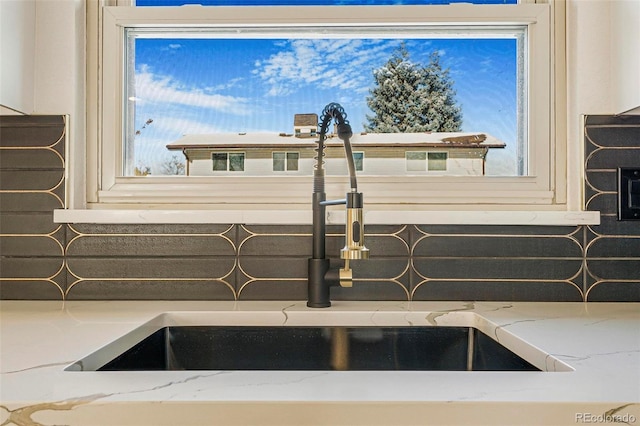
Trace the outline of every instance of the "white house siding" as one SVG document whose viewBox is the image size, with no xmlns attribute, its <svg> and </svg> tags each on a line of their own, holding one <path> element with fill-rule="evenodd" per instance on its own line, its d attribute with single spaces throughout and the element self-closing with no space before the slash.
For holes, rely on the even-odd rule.
<svg viewBox="0 0 640 426">
<path fill-rule="evenodd" d="M 404 175 L 408 174 L 417 175 L 483 175 L 483 158 L 457 158 L 451 154 L 447 160 L 447 170 L 441 171 L 407 172 L 405 158 L 376 158 L 368 157 L 365 151 L 364 170 L 357 173 L 361 175 Z M 213 171 L 209 152 L 209 158 L 195 159 L 189 164 L 189 175 L 194 176 L 264 176 L 285 175 L 292 176 L 311 175 L 315 162 L 313 158 L 304 158 L 301 154 L 298 171 L 273 171 L 273 163 L 271 158 L 257 158 L 245 157 L 245 168 L 244 172 Z M 325 169 L 327 175 L 347 175 L 347 161 L 343 156 L 338 158 L 325 158 Z"/>
<path fill-rule="evenodd" d="M 172 150 L 182 150 L 189 161 L 187 169 L 190 176 L 263 176 L 286 175 L 294 176 L 311 175 L 315 162 L 317 142 L 314 138 L 298 138 L 288 134 L 274 134 L 262 133 L 246 134 L 187 135 L 166 147 Z M 504 143 L 487 134 L 485 143 L 455 143 L 443 142 L 443 138 L 464 135 L 461 133 L 421 133 L 417 134 L 356 134 L 351 139 L 353 153 L 364 152 L 364 170 L 357 172 L 361 175 L 452 175 L 462 176 L 483 175 L 485 158 L 491 148 L 504 148 Z M 407 171 L 406 152 L 447 152 L 446 170 L 435 171 L 426 169 L 426 160 L 424 171 Z M 324 161 L 327 175 L 347 175 L 347 170 L 344 147 L 339 139 L 332 137 L 326 141 Z M 243 152 L 245 156 L 244 172 L 214 171 L 211 157 L 213 152 L 224 153 Z M 298 171 L 273 171 L 273 161 L 272 157 L 274 152 L 297 152 L 299 156 Z"/>
</svg>

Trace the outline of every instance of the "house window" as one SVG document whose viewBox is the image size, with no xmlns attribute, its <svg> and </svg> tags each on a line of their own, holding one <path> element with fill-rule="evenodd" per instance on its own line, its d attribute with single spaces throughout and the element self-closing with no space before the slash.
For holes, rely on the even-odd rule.
<svg viewBox="0 0 640 426">
<path fill-rule="evenodd" d="M 221 184 L 220 191 L 234 188 L 224 203 L 242 202 L 249 197 L 262 204 L 309 203 L 302 186 L 299 191 L 286 191 L 295 176 L 234 177 L 238 182 L 200 177 L 133 177 L 137 161 L 157 143 L 162 149 L 175 138 L 155 139 L 155 133 L 196 134 L 215 132 L 263 132 L 263 123 L 280 122 L 276 131 L 292 134 L 291 117 L 297 113 L 320 112 L 326 103 L 336 100 L 343 104 L 356 133 L 362 123 L 352 101 L 356 93 L 367 95 L 366 84 L 357 86 L 361 81 L 343 76 L 327 59 L 341 63 L 348 59 L 369 60 L 344 46 L 351 41 L 364 45 L 377 40 L 381 44 L 424 44 L 469 42 L 468 52 L 489 52 L 501 49 L 475 49 L 488 40 L 495 40 L 496 46 L 509 45 L 511 54 L 509 79 L 517 94 L 508 96 L 510 125 L 504 121 L 492 132 L 483 128 L 486 121 L 479 119 L 471 132 L 485 132 L 503 141 L 498 133 L 508 126 L 515 139 L 506 141 L 512 153 L 509 168 L 495 176 L 452 176 L 445 180 L 422 174 L 398 177 L 395 181 L 409 197 L 403 208 L 412 204 L 431 205 L 482 204 L 484 209 L 522 209 L 523 205 L 552 210 L 567 208 L 567 143 L 564 112 L 555 106 L 565 103 L 564 47 L 562 19 L 555 19 L 564 2 L 549 0 L 549 4 L 486 5 L 454 4 L 447 6 L 314 6 L 278 8 L 262 7 L 199 7 L 133 8 L 107 7 L 100 11 L 92 4 L 87 6 L 94 20 L 90 25 L 88 104 L 100 107 L 89 111 L 87 157 L 87 203 L 90 208 L 117 208 L 144 199 L 156 206 L 200 203 L 213 207 L 221 199 L 211 187 Z M 175 60 L 193 40 L 254 44 L 261 53 L 268 44 L 278 46 L 264 61 L 223 48 L 200 50 L 202 58 L 213 57 L 218 65 L 207 67 L 199 60 Z M 272 103 L 259 105 L 236 90 L 254 85 L 241 78 L 215 79 L 216 73 L 237 69 L 245 58 L 262 69 L 245 75 L 263 80 L 263 97 Z M 375 196 L 367 196 L 371 203 L 388 204 L 397 202 L 397 195 L 386 177 L 370 175 L 359 178 Z M 465 90 L 477 95 L 490 86 L 477 83 L 479 76 L 491 62 L 478 60 L 468 66 L 474 78 L 463 84 L 458 79 L 455 88 L 460 97 Z M 314 76 L 295 72 L 309 64 L 300 60 L 305 51 L 309 60 L 317 58 L 318 44 L 336 49 L 322 61 Z M 177 81 L 171 77 L 171 69 L 187 68 L 210 80 Z M 475 99 L 468 99 L 464 104 L 485 110 L 494 106 L 496 98 L 486 93 Z M 341 196 L 343 181 L 328 179 L 327 194 Z M 421 160 L 407 157 L 407 170 L 427 166 L 426 149 Z M 144 113 L 153 102 L 168 108 L 153 116 Z M 243 128 L 228 127 L 230 114 L 242 118 Z M 326 79 L 322 92 L 311 90 L 306 83 Z M 215 110 L 218 120 L 195 120 L 209 109 Z M 145 55 L 163 59 L 154 63 L 159 68 L 143 67 Z M 445 68 L 453 50 L 444 47 L 439 49 Z M 495 160 L 504 149 L 490 151 L 487 162 Z M 297 102 L 313 97 L 313 110 Z M 301 87 L 288 84 L 297 76 L 303 81 Z M 282 192 L 298 198 L 282 201 Z M 298 90 L 288 101 L 281 96 Z M 442 164 L 442 158 L 432 158 L 433 165 Z"/>
<path fill-rule="evenodd" d="M 273 166 L 273 171 L 298 171 L 299 167 L 299 152 L 273 152 L 272 156 Z"/>
<path fill-rule="evenodd" d="M 447 162 L 448 154 L 444 152 L 408 151 L 405 153 L 406 167 L 407 172 L 441 171 L 447 171 Z"/>
<path fill-rule="evenodd" d="M 245 153 L 212 153 L 213 171 L 223 171 L 240 172 L 244 171 Z"/>
<path fill-rule="evenodd" d="M 353 152 L 353 155 L 354 163 L 356 171 L 360 172 L 364 171 L 364 152 Z"/>
<path fill-rule="evenodd" d="M 406 168 L 407 172 L 420 172 L 427 171 L 426 166 L 427 152 L 421 152 L 409 151 L 405 153 L 406 164 Z"/>
<path fill-rule="evenodd" d="M 446 152 L 427 152 L 427 170 L 432 171 L 447 171 L 447 160 L 448 156 Z"/>
</svg>

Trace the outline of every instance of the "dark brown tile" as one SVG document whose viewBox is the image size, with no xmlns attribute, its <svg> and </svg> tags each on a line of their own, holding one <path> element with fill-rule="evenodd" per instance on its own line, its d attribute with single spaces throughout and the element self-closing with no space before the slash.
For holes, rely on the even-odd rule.
<svg viewBox="0 0 640 426">
<path fill-rule="evenodd" d="M 87 281 L 77 280 L 73 282 L 65 297 L 69 300 L 235 300 L 235 295 L 232 286 L 224 280 L 154 280 L 95 280 Z"/>
<path fill-rule="evenodd" d="M 619 167 L 636 167 L 640 166 L 640 151 L 636 148 L 616 148 L 614 149 L 602 149 L 595 152 L 587 159 L 586 166 L 586 170 L 604 169 L 615 170 Z M 640 134 L 637 140 L 636 145 L 640 147 Z"/>
<path fill-rule="evenodd" d="M 516 237 L 521 237 L 542 235 L 557 236 L 566 236 L 575 234 L 579 229 L 579 227 L 571 226 L 541 226 L 519 225 L 509 225 L 505 226 L 499 225 L 415 225 L 413 231 L 413 238 L 420 238 L 426 235 L 478 235 L 493 236 Z"/>
<path fill-rule="evenodd" d="M 640 238 L 627 238 L 623 237 L 609 238 L 605 236 L 594 239 L 588 247 L 587 256 L 591 258 L 640 258 Z"/>
<path fill-rule="evenodd" d="M 312 249 L 312 239 L 311 235 L 299 234 L 284 234 L 262 234 L 252 235 L 247 237 L 239 243 L 239 255 L 243 257 L 268 255 L 272 256 L 295 257 L 293 256 L 306 257 L 310 257 Z"/>
<path fill-rule="evenodd" d="M 45 191 L 52 190 L 61 185 L 64 177 L 64 170 L 24 170 L 14 171 L 0 170 L 0 190 L 9 191 Z"/>
<path fill-rule="evenodd" d="M 67 261 L 68 270 L 72 275 L 81 279 L 152 279 L 157 278 L 170 279 L 174 278 L 189 279 L 221 279 L 232 276 L 236 260 L 232 257 L 193 257 L 181 258 L 159 257 L 152 258 L 140 257 L 101 257 L 97 258 L 69 257 Z"/>
<path fill-rule="evenodd" d="M 634 257 L 624 258 L 587 258 L 587 271 L 598 281 L 606 280 L 615 281 L 622 281 L 627 280 L 636 281 L 640 281 L 640 254 Z"/>
<path fill-rule="evenodd" d="M 41 116 L 28 115 L 24 116 L 0 116 L 0 146 L 5 147 L 31 147 L 61 145 L 64 137 L 65 125 L 63 116 Z"/>
<path fill-rule="evenodd" d="M 595 285 L 591 286 L 587 294 L 587 302 L 640 302 L 640 280 L 636 281 L 628 282 L 614 282 L 616 281 L 599 282 Z"/>
<path fill-rule="evenodd" d="M 640 145 L 640 124 L 634 124 L 630 122 L 621 122 L 614 124 L 588 125 L 585 128 L 585 136 L 592 144 L 605 148 L 613 148 L 636 147 Z"/>
<path fill-rule="evenodd" d="M 412 300 L 450 300 L 473 301 L 521 301 L 554 302 L 564 301 L 569 302 L 579 302 L 583 301 L 581 289 L 569 282 L 527 281 L 442 281 L 434 280 L 422 283 L 415 289 Z"/>
<path fill-rule="evenodd" d="M 306 279 L 308 265 L 307 258 L 272 257 L 262 256 L 248 256 L 239 258 L 238 269 L 242 271 L 246 276 L 256 279 L 265 278 L 289 278 Z"/>
<path fill-rule="evenodd" d="M 612 215 L 617 214 L 617 195 L 614 193 L 599 193 L 601 192 L 590 195 L 588 193 L 588 197 L 586 200 L 586 209 L 589 211 L 598 211 L 603 214 L 610 214 Z"/>
<path fill-rule="evenodd" d="M 255 279 L 246 283 L 238 289 L 238 300 L 307 300 L 307 281 L 295 279 L 291 280 L 263 280 Z"/>
<path fill-rule="evenodd" d="M 501 259 L 491 258 L 446 258 L 434 259 L 424 258 L 413 259 L 413 266 L 418 274 L 429 279 L 460 279 L 481 280 L 485 279 L 514 280 L 520 279 L 545 281 L 552 280 L 570 280 L 579 275 L 582 269 L 582 259 L 524 258 L 511 259 L 505 258 Z"/>
<path fill-rule="evenodd" d="M 640 126 L 640 115 L 606 115 L 602 114 L 600 115 L 587 115 L 585 118 L 585 126 L 604 125 L 635 125 Z"/>
<path fill-rule="evenodd" d="M 157 234 L 161 235 L 202 234 L 216 235 L 222 236 L 232 241 L 235 239 L 235 226 L 230 224 L 78 224 L 74 223 L 69 225 L 71 232 L 77 235 L 108 235 L 112 234 L 133 235 L 146 235 Z"/>
<path fill-rule="evenodd" d="M 422 238 L 415 244 L 413 253 L 414 257 L 462 257 L 466 258 L 489 257 L 507 257 L 511 258 L 520 257 L 556 257 L 561 258 L 582 256 L 582 249 L 578 240 L 570 236 L 538 236 L 518 237 L 488 236 L 459 236 L 455 235 L 439 236 L 435 235 Z"/>
<path fill-rule="evenodd" d="M 640 227 L 637 222 L 629 221 L 618 221 L 615 216 L 602 216 L 600 225 L 592 225 L 588 227 L 594 234 L 606 236 L 640 236 Z"/>
<path fill-rule="evenodd" d="M 160 257 L 164 256 L 177 257 L 183 256 L 187 257 L 220 256 L 235 256 L 235 249 L 232 242 L 225 238 L 213 235 L 176 235 L 132 234 L 124 235 L 104 234 L 100 235 L 94 234 L 75 236 L 67 244 L 67 256 L 71 257 L 82 256 L 96 257 L 127 256 Z"/>
<path fill-rule="evenodd" d="M 0 255 L 4 257 L 11 258 L 24 257 L 22 258 L 53 257 L 58 257 L 62 258 L 64 255 L 64 248 L 62 244 L 51 237 L 38 235 L 31 236 L 4 236 L 0 237 Z"/>
<path fill-rule="evenodd" d="M 53 212 L 5 212 L 0 215 L 0 234 L 20 234 L 24 235 L 51 234 L 63 226 L 53 222 Z"/>
<path fill-rule="evenodd" d="M 409 301 L 409 293 L 406 287 L 400 283 L 390 280 L 380 280 L 362 281 L 355 279 L 352 287 L 348 288 L 335 287 L 331 289 L 331 297 L 335 304 L 336 301 L 356 300 L 366 300 L 381 301 L 385 300 L 396 301 Z"/>
<path fill-rule="evenodd" d="M 11 257 L 2 255 L 0 258 L 0 278 L 17 278 L 37 281 L 41 279 L 52 279 L 61 274 L 64 270 L 64 257 Z"/>
<path fill-rule="evenodd" d="M 40 149 L 31 149 L 27 150 L 21 149 L 4 149 L 0 158 L 0 169 L 5 170 L 62 170 L 64 167 L 64 160 L 56 153 L 48 149 L 42 148 Z"/>
<path fill-rule="evenodd" d="M 591 186 L 594 192 L 617 191 L 617 169 L 606 169 L 608 170 L 586 171 L 586 181 L 587 185 Z"/>
<path fill-rule="evenodd" d="M 0 299 L 5 300 L 62 300 L 64 296 L 64 287 L 53 281 L 32 279 L 24 280 L 11 280 L 0 278 Z"/>
<path fill-rule="evenodd" d="M 11 193 L 0 192 L 0 212 L 37 212 L 46 213 L 51 216 L 54 209 L 64 208 L 63 200 L 50 193 L 44 192 L 35 193 L 33 192 L 19 193 L 9 192 Z"/>
</svg>

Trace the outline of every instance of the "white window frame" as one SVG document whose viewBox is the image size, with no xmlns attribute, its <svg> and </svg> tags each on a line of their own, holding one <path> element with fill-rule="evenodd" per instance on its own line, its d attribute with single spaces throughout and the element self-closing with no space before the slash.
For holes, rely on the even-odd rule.
<svg viewBox="0 0 640 426">
<path fill-rule="evenodd" d="M 244 152 L 231 151 L 229 152 L 211 152 L 212 166 L 212 170 L 214 173 L 218 172 L 222 172 L 241 173 L 245 171 L 246 153 Z M 217 154 L 226 154 L 226 170 L 217 170 L 213 169 L 213 162 L 214 164 L 213 156 Z M 243 170 L 231 170 L 231 155 L 242 155 L 243 160 L 242 161 L 243 166 Z"/>
<path fill-rule="evenodd" d="M 276 173 L 298 172 L 300 168 L 300 152 L 296 151 L 272 151 L 272 171 Z M 284 170 L 273 170 L 273 161 L 275 161 L 274 154 L 285 154 L 284 161 Z M 288 154 L 297 154 L 296 170 L 290 170 L 288 167 Z"/>
<path fill-rule="evenodd" d="M 129 26 L 180 25 L 188 26 L 274 24 L 305 25 L 425 24 L 524 24 L 528 26 L 528 109 L 529 114 L 528 139 L 531 149 L 529 153 L 529 177 L 467 177 L 461 176 L 359 177 L 360 190 L 365 191 L 368 211 L 394 211 L 394 224 L 402 220 L 399 211 L 407 212 L 405 223 L 415 217 L 425 217 L 413 223 L 448 223 L 432 216 L 414 216 L 413 213 L 449 211 L 550 212 L 547 219 L 503 220 L 511 213 L 497 215 L 495 223 L 597 223 L 595 214 L 581 215 L 581 193 L 567 194 L 567 183 L 580 188 L 581 171 L 567 167 L 565 45 L 565 6 L 563 1 L 549 0 L 529 0 L 517 5 L 379 6 L 336 6 L 341 9 L 337 14 L 334 6 L 304 6 L 304 14 L 296 7 L 278 8 L 278 16 L 268 7 L 243 7 L 240 15 L 237 8 L 195 7 L 164 8 L 100 7 L 106 4 L 126 4 L 129 0 L 102 0 L 87 3 L 87 28 L 87 112 L 86 175 L 67 180 L 68 185 L 85 184 L 87 201 L 81 206 L 67 206 L 71 214 L 57 213 L 56 221 L 73 221 L 82 216 L 72 212 L 96 210 L 104 212 L 129 210 L 135 212 L 149 209 L 188 210 L 308 210 L 312 178 L 295 176 L 247 177 L 221 176 L 214 179 L 207 177 L 121 177 L 123 112 L 122 103 L 124 28 Z M 327 180 L 327 192 L 330 197 L 341 197 L 348 188 L 348 179 L 330 176 Z M 111 222 L 103 213 L 102 218 L 88 221 Z M 458 222 L 466 223 L 464 212 Z"/>
</svg>

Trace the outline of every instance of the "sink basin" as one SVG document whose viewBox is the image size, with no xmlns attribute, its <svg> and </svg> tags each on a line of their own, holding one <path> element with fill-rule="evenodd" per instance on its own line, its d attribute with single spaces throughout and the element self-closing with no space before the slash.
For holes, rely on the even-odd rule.
<svg viewBox="0 0 640 426">
<path fill-rule="evenodd" d="M 99 367 L 98 371 L 208 370 L 407 370 L 486 371 L 541 371 L 478 330 L 471 327 L 297 327 L 263 326 L 168 326 L 158 330 Z"/>
<path fill-rule="evenodd" d="M 372 313 L 362 312 L 314 314 L 288 311 L 284 323 L 282 312 L 176 312 L 162 314 L 67 367 L 66 371 L 169 371 L 176 370 L 333 371 L 572 371 L 568 365 L 511 334 L 498 328 L 474 313 L 460 312 L 411 317 L 406 314 L 374 313 L 379 324 L 371 322 Z"/>
<path fill-rule="evenodd" d="M 540 371 L 533 366 L 476 329 L 463 327 L 260 327 L 178 326 L 162 328 L 99 368 L 98 371 L 161 370 L 419 370 L 446 370 L 450 371 L 483 370 Z"/>
</svg>

